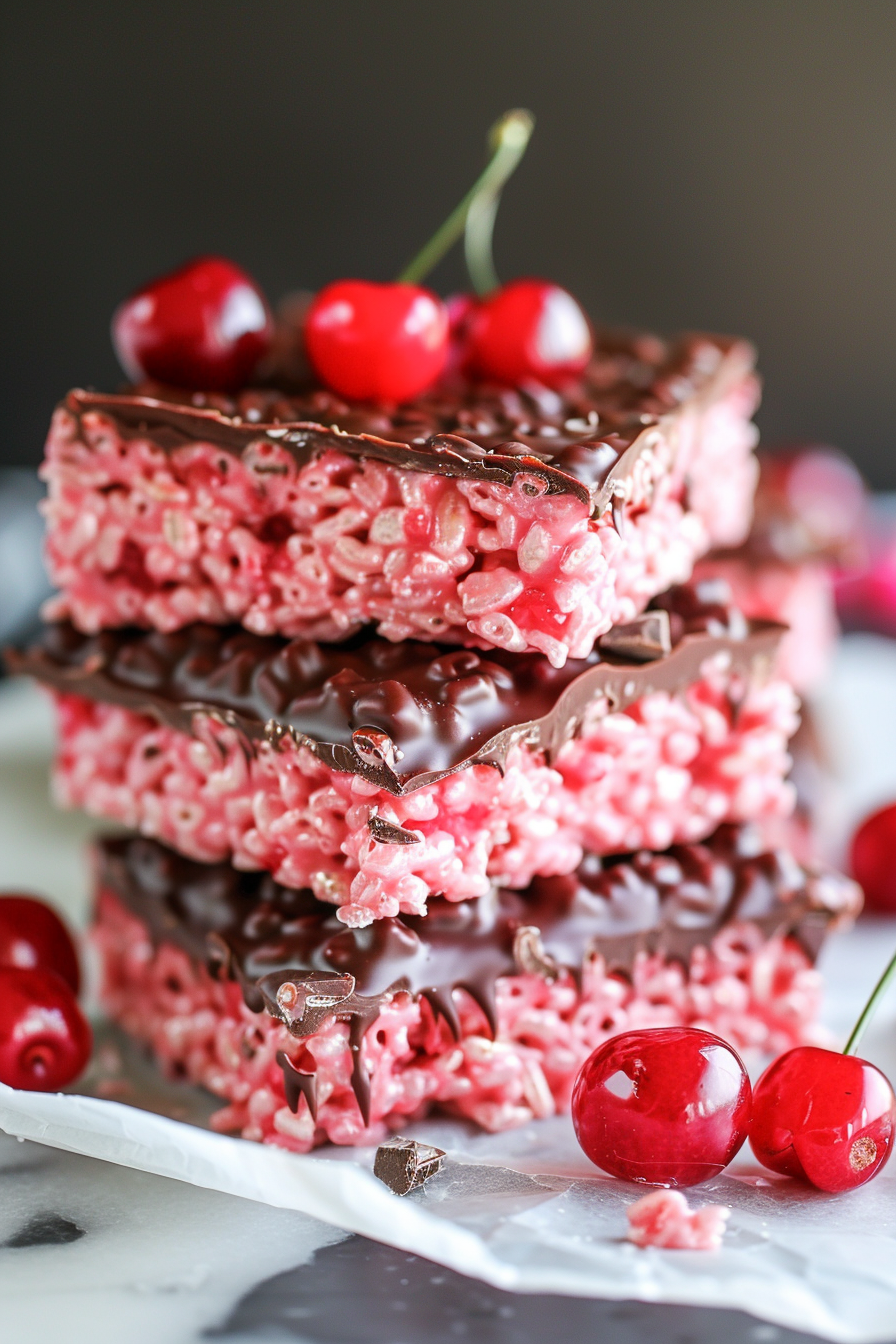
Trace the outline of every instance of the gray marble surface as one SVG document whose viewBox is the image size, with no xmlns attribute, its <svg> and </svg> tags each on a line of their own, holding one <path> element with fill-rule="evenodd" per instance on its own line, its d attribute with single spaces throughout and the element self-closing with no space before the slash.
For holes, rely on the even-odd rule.
<svg viewBox="0 0 896 1344">
<path fill-rule="evenodd" d="M 32 1344 L 49 1340 L 75 1344 L 182 1344 L 211 1339 L 232 1342 L 291 1340 L 314 1344 L 540 1344 L 559 1338 L 571 1341 L 598 1339 L 604 1344 L 633 1344 L 661 1339 L 671 1344 L 795 1344 L 810 1337 L 760 1323 L 744 1314 L 703 1309 L 510 1294 L 469 1280 L 420 1258 L 342 1233 L 308 1217 L 0 1136 L 0 1338 L 4 1344 Z"/>
</svg>

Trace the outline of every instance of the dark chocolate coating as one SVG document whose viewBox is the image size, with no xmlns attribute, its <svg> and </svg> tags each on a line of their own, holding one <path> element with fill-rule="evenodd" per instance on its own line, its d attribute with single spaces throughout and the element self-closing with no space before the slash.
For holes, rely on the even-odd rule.
<svg viewBox="0 0 896 1344">
<path fill-rule="evenodd" d="M 674 589 L 656 601 L 656 609 L 668 612 L 673 648 L 658 658 L 649 647 L 626 658 L 598 651 L 555 670 L 542 655 L 449 649 L 418 642 L 392 643 L 365 633 L 338 647 L 276 636 L 260 637 L 237 627 L 194 625 L 169 634 L 131 629 L 83 635 L 67 622 L 47 626 L 31 649 L 7 655 L 11 671 L 29 673 L 58 689 L 125 706 L 189 733 L 196 711 L 211 713 L 238 728 L 249 743 L 291 737 L 336 770 L 354 772 L 398 796 L 471 764 L 488 763 L 501 768 L 512 745 L 522 740 L 551 754 L 576 732 L 590 704 L 601 694 L 620 709 L 653 690 L 675 691 L 697 679 L 705 659 L 722 652 L 744 672 L 760 661 L 769 662 L 784 628 L 767 622 L 746 623 L 722 583 L 707 581 Z"/>
<path fill-rule="evenodd" d="M 401 468 L 510 485 L 519 474 L 532 474 L 533 490 L 574 494 L 601 514 L 641 453 L 635 446 L 647 431 L 695 399 L 719 397 L 753 368 L 754 352 L 747 342 L 703 334 L 685 335 L 670 345 L 652 336 L 598 335 L 595 357 L 582 379 L 557 392 L 535 384 L 513 389 L 470 384 L 439 388 L 411 403 L 395 407 L 349 404 L 324 389 L 289 394 L 277 388 L 250 389 L 234 396 L 193 394 L 148 384 L 120 396 L 72 390 L 61 404 L 78 420 L 93 411 L 112 418 L 124 438 L 145 437 L 167 452 L 193 442 L 208 442 L 237 457 L 253 447 L 253 471 L 280 470 L 274 462 L 266 467 L 258 445 L 281 444 L 301 465 L 332 448 L 354 457 L 380 460 Z"/>
<path fill-rule="evenodd" d="M 499 977 L 532 969 L 531 953 L 520 949 L 539 931 L 546 976 L 579 971 L 589 956 L 602 955 L 608 970 L 628 974 L 639 951 L 658 952 L 687 964 L 695 947 L 706 946 L 724 925 L 748 920 L 766 935 L 794 935 L 813 960 L 832 921 L 856 914 L 862 900 L 856 884 L 829 871 L 806 872 L 784 851 L 764 850 L 757 832 L 749 826 L 723 826 L 705 842 L 603 860 L 591 856 L 570 876 L 537 878 L 525 892 L 501 889 L 482 899 L 455 903 L 432 897 L 425 917 L 408 915 L 380 920 L 363 929 L 349 929 L 309 891 L 284 888 L 268 874 L 239 872 L 226 863 L 207 865 L 180 856 L 153 840 L 127 837 L 102 840 L 98 846 L 100 888 L 110 890 L 148 928 L 155 943 L 170 942 L 183 949 L 194 962 L 237 979 L 250 1010 L 266 1010 L 298 1036 L 309 1035 L 334 1016 L 351 1020 L 356 1060 L 356 1092 L 364 1093 L 359 1044 L 385 1002 L 400 990 L 424 997 L 455 1033 L 459 1030 L 453 991 L 462 987 L 480 1007 L 493 1033 L 496 1025 L 495 986 Z M 310 1086 L 288 1074 L 295 1104 Z"/>
</svg>

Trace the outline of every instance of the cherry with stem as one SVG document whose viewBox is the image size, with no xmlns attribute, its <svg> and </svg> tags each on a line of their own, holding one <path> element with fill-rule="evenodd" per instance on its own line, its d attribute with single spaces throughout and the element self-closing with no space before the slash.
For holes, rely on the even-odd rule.
<svg viewBox="0 0 896 1344">
<path fill-rule="evenodd" d="M 844 1055 L 855 1055 L 863 1037 L 880 1004 L 890 987 L 896 980 L 896 952 L 881 975 L 859 1017 L 843 1050 Z"/>
<path fill-rule="evenodd" d="M 559 285 L 527 276 L 501 286 L 493 261 L 493 231 L 504 183 L 521 156 L 533 124 L 519 125 L 510 119 L 529 117 L 529 113 L 510 113 L 492 128 L 489 141 L 493 149 L 504 139 L 505 149 L 497 148 L 491 164 L 472 190 L 466 210 L 464 241 L 466 265 L 477 299 L 465 295 L 456 303 L 452 321 L 458 365 L 475 376 L 511 386 L 533 381 L 548 385 L 560 385 L 577 377 L 586 368 L 593 351 L 593 335 L 587 317 L 573 296 Z M 500 170 L 506 161 L 508 172 L 503 177 Z"/>
<path fill-rule="evenodd" d="M 337 393 L 353 400 L 393 403 L 409 400 L 425 391 L 442 373 L 449 359 L 451 321 L 448 309 L 435 294 L 419 284 L 463 233 L 471 207 L 483 196 L 496 203 L 503 186 L 521 158 L 535 122 L 530 113 L 511 110 L 491 129 L 491 161 L 460 203 L 415 258 L 391 285 L 359 280 L 339 280 L 327 286 L 313 299 L 305 323 L 305 343 L 308 357 L 319 378 Z M 490 264 L 490 245 L 487 241 L 485 261 Z M 493 266 L 487 277 L 490 284 L 494 275 Z"/>
<path fill-rule="evenodd" d="M 824 1191 L 839 1192 L 859 1187 L 878 1174 L 890 1156 L 896 1124 L 896 1097 L 886 1076 L 873 1065 L 857 1057 L 858 1047 L 881 1001 L 896 978 L 895 954 L 874 988 L 853 1029 L 842 1054 L 812 1046 L 797 1047 L 776 1059 L 754 1087 L 750 1144 L 756 1158 L 769 1169 L 804 1180 Z"/>
<path fill-rule="evenodd" d="M 533 114 L 523 109 L 513 109 L 504 114 L 490 129 L 488 139 L 491 157 L 486 167 L 474 184 L 432 237 L 397 277 L 398 283 L 419 284 L 447 253 L 462 234 L 466 234 L 465 247 L 467 264 L 474 288 L 479 295 L 487 294 L 499 285 L 491 254 L 491 240 L 495 217 L 503 188 L 523 157 L 535 124 Z"/>
</svg>

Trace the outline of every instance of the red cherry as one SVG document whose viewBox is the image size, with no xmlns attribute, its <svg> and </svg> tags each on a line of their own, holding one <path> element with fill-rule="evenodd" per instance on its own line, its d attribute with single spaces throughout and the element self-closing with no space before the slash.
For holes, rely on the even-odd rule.
<svg viewBox="0 0 896 1344">
<path fill-rule="evenodd" d="M 852 840 L 850 865 L 852 874 L 864 891 L 867 909 L 883 913 L 896 913 L 896 803 L 882 808 L 865 819 L 855 833 Z"/>
<path fill-rule="evenodd" d="M 469 317 L 468 362 L 472 371 L 482 377 L 513 385 L 534 379 L 549 385 L 562 382 L 581 373 L 590 360 L 593 345 L 591 329 L 586 315 L 573 297 L 559 286 L 535 279 L 520 279 L 507 284 L 483 301 Z"/>
<path fill-rule="evenodd" d="M 67 984 L 54 972 L 47 970 L 9 968 L 0 970 L 0 1081 L 9 1086 L 29 1090 L 54 1091 L 74 1080 L 87 1064 L 92 1048 L 91 1030 Z"/>
<path fill-rule="evenodd" d="M 886 1077 L 876 1067 L 856 1057 L 814 1047 L 796 1047 L 774 1061 L 759 1080 L 754 1090 L 750 1145 L 757 1159 L 771 1170 L 805 1180 L 827 1192 L 839 1192 L 863 1185 L 880 1171 L 890 1155 L 896 1111 L 896 1098 Z"/>
<path fill-rule="evenodd" d="M 67 929 L 57 914 L 47 905 L 41 901 L 25 895 L 0 893 L 0 968 L 45 969 L 54 971 L 69 985 L 76 996 L 80 988 L 80 974 L 75 946 Z"/>
<path fill-rule="evenodd" d="M 133 382 L 145 377 L 164 383 L 204 390 L 235 390 L 246 384 L 272 342 L 273 321 L 263 294 L 248 275 L 230 261 L 215 256 L 198 258 L 140 288 L 119 306 L 112 319 L 112 338 L 120 363 Z"/>
<path fill-rule="evenodd" d="M 310 361 L 319 378 L 338 394 L 356 400 L 399 402 L 415 397 L 435 381 L 445 366 L 448 350 L 448 315 L 444 303 L 429 290 L 406 283 L 382 284 L 364 281 L 345 280 L 332 283 L 318 293 L 309 310 L 305 331 L 306 346 Z"/>
<path fill-rule="evenodd" d="M 688 1187 L 717 1176 L 732 1159 L 744 1142 L 749 1124 L 751 1091 L 748 1077 L 738 1054 L 725 1042 L 704 1030 L 675 1027 L 637 1030 L 613 1037 L 591 1055 L 577 1077 L 572 1096 L 572 1117 L 578 1141 L 589 1158 L 606 1172 L 630 1181 Z"/>
</svg>

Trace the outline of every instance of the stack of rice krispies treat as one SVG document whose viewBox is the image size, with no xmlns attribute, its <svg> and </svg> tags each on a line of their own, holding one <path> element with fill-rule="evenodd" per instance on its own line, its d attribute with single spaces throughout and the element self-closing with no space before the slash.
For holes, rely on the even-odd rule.
<svg viewBox="0 0 896 1344">
<path fill-rule="evenodd" d="M 563 391 L 456 383 L 393 409 L 349 403 L 322 389 L 296 395 L 269 386 L 232 396 L 179 393 L 146 384 L 119 396 L 72 391 L 56 411 L 46 451 L 48 560 L 58 591 L 42 638 L 14 662 L 49 686 L 59 713 L 55 787 L 60 803 L 127 826 L 132 834 L 97 844 L 95 943 L 102 961 L 104 1007 L 169 1070 L 220 1096 L 218 1128 L 304 1152 L 320 1142 L 370 1143 L 437 1104 L 494 1132 L 565 1107 L 579 1065 L 604 1038 L 632 1026 L 699 1023 L 742 1047 L 774 1052 L 811 1037 L 820 991 L 814 960 L 828 928 L 856 911 L 856 887 L 829 871 L 808 869 L 770 842 L 793 806 L 787 741 L 797 726 L 796 694 L 775 668 L 783 626 L 743 617 L 722 580 L 691 575 L 706 552 L 736 547 L 748 533 L 755 480 L 753 351 L 742 342 L 697 335 L 673 342 L 598 333 L 592 365 Z"/>
</svg>

